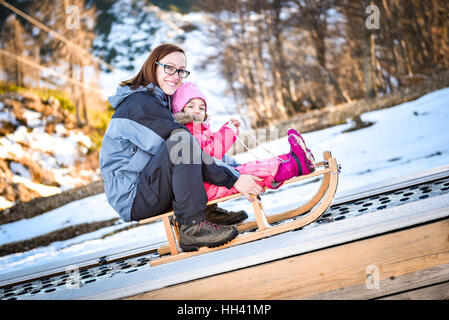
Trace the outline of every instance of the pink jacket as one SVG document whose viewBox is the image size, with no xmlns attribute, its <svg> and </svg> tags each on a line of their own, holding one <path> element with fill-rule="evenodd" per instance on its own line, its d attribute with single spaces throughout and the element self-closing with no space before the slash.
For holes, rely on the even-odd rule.
<svg viewBox="0 0 449 320">
<path fill-rule="evenodd" d="M 225 124 L 216 132 L 212 132 L 208 125 L 192 121 L 192 117 L 182 112 L 175 114 L 175 119 L 186 126 L 199 143 L 203 151 L 213 157 L 221 160 L 234 143 L 239 131 L 235 132 Z M 280 162 L 278 158 L 274 157 L 263 160 L 249 162 L 234 168 L 242 174 L 247 174 L 257 176 L 265 180 L 258 182 L 261 186 L 272 189 L 280 187 L 283 183 L 278 183 L 273 187 L 272 182 L 277 172 Z M 223 186 L 218 186 L 204 182 L 209 201 L 234 194 L 239 192 L 234 188 L 228 189 Z"/>
<path fill-rule="evenodd" d="M 265 179 L 257 184 L 267 188 L 272 189 L 276 189 L 280 187 L 283 183 L 277 183 L 276 185 L 272 185 L 272 181 L 273 181 L 278 169 L 280 162 L 279 158 L 274 157 L 263 160 L 259 161 L 259 160 L 246 163 L 235 168 L 238 171 L 242 174 L 247 174 L 256 176 Z M 226 187 L 214 185 L 204 181 L 205 188 L 208 196 L 208 201 L 231 195 L 240 192 L 233 187 L 231 189 L 227 189 Z"/>
<path fill-rule="evenodd" d="M 213 157 L 221 160 L 229 149 L 230 149 L 235 142 L 239 131 L 234 132 L 231 128 L 227 126 L 228 122 L 220 128 L 217 132 L 213 132 L 210 127 L 203 124 L 196 123 L 190 122 L 185 125 L 192 134 L 198 141 L 203 151 Z"/>
</svg>

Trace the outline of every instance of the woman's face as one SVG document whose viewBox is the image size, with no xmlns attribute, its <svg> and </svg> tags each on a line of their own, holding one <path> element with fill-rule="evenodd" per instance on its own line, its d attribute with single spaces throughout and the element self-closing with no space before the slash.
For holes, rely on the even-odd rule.
<svg viewBox="0 0 449 320">
<path fill-rule="evenodd" d="M 166 74 L 162 65 L 158 65 L 156 69 L 156 76 L 159 86 L 165 94 L 169 95 L 173 95 L 178 88 L 182 83 L 183 79 L 178 76 L 178 72 L 176 72 L 172 75 Z M 185 55 L 181 52 L 176 51 L 169 54 L 157 62 L 173 66 L 178 69 L 186 69 L 186 59 Z"/>
</svg>

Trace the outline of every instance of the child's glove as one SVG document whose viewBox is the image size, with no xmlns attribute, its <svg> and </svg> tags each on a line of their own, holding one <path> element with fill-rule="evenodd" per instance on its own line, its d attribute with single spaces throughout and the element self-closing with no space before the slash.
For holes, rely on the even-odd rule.
<svg viewBox="0 0 449 320">
<path fill-rule="evenodd" d="M 233 123 L 229 122 L 225 125 L 225 126 L 229 128 L 235 133 L 237 134 L 238 133 L 238 129 Z"/>
<path fill-rule="evenodd" d="M 238 132 L 238 128 L 240 125 L 240 121 L 239 121 L 235 119 L 231 119 L 226 125 L 228 127 L 232 130 L 233 130 L 233 132 L 237 134 Z"/>
</svg>

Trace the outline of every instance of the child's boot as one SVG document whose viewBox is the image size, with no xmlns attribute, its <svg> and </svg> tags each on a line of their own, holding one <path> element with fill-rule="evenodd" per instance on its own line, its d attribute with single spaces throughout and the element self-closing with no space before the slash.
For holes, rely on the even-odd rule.
<svg viewBox="0 0 449 320">
<path fill-rule="evenodd" d="M 306 175 L 314 171 L 315 167 L 313 163 L 308 157 L 307 153 L 301 146 L 299 142 L 300 138 L 293 134 L 288 137 L 288 140 L 291 146 L 291 150 L 292 158 L 294 158 L 298 168 L 298 172 L 297 176 Z"/>
<path fill-rule="evenodd" d="M 308 158 L 308 154 L 302 146 L 305 144 L 301 141 L 300 137 L 292 133 L 289 135 L 288 140 L 291 146 L 290 153 L 286 155 L 280 156 L 285 159 L 279 166 L 278 170 L 274 179 L 277 182 L 282 182 L 292 178 L 296 176 L 306 175 L 314 171 L 315 169 L 313 162 Z"/>
<path fill-rule="evenodd" d="M 274 179 L 275 182 L 282 182 L 290 179 L 298 175 L 299 170 L 298 169 L 298 163 L 296 163 L 295 159 L 289 154 L 287 159 L 285 160 L 279 165 L 278 170 Z"/>
<path fill-rule="evenodd" d="M 306 150 L 308 159 L 313 163 L 315 162 L 315 159 L 313 154 L 309 148 L 305 145 L 305 141 L 301 134 L 296 130 L 292 128 L 289 128 L 287 132 L 288 137 L 289 136 L 293 134 L 294 135 L 300 138 L 298 141 L 303 149 Z"/>
<path fill-rule="evenodd" d="M 307 154 L 307 158 L 313 163 L 315 163 L 315 159 L 310 149 L 306 147 L 304 138 L 302 136 L 298 131 L 292 128 L 289 128 L 287 132 L 288 137 L 289 136 L 293 134 L 294 135 L 300 138 L 300 141 L 298 141 L 304 150 L 306 150 Z"/>
</svg>

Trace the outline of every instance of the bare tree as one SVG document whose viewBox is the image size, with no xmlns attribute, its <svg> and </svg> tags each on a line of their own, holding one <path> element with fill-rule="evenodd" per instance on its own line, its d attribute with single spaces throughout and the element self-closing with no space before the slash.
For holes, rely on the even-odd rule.
<svg viewBox="0 0 449 320">
<path fill-rule="evenodd" d="M 383 0 L 377 1 L 323 0 L 233 0 L 220 2 L 209 0 L 202 0 L 200 6 L 210 15 L 210 40 L 219 52 L 212 59 L 219 64 L 240 111 L 249 115 L 252 127 L 262 126 L 287 118 L 296 113 L 340 103 L 387 94 L 401 88 L 430 77 L 435 73 L 449 69 L 449 43 L 448 18 L 449 2 L 442 0 Z M 379 28 L 367 28 L 366 20 L 370 18 L 369 8 L 377 13 L 380 24 Z"/>
<path fill-rule="evenodd" d="M 12 54 L 17 56 L 21 56 L 25 54 L 25 42 L 26 40 L 23 26 L 14 14 L 10 14 L 3 25 L 1 35 L 2 49 L 3 49 Z M 10 57 L 6 57 L 2 55 L 2 65 L 6 74 L 8 82 L 13 83 L 18 86 L 24 86 L 25 66 L 19 61 Z"/>
<path fill-rule="evenodd" d="M 34 37 L 36 44 L 40 49 L 40 59 L 41 63 L 49 67 L 56 67 L 63 70 L 70 78 L 75 79 L 79 83 L 87 83 L 85 73 L 87 68 L 91 68 L 91 72 L 97 73 L 100 69 L 97 62 L 93 61 L 90 55 L 85 52 L 91 48 L 95 35 L 94 31 L 95 21 L 95 7 L 87 9 L 85 0 L 61 1 L 42 0 L 38 3 L 33 3 L 30 11 L 33 11 L 35 16 L 46 23 L 51 29 L 67 39 L 68 43 L 60 41 L 42 30 Z M 89 97 L 93 95 L 93 92 L 88 92 L 84 86 L 76 85 L 74 81 L 69 84 L 60 81 L 60 87 L 70 87 L 70 95 L 75 104 L 77 124 L 81 127 L 88 124 L 89 120 L 88 117 L 87 108 Z"/>
</svg>

